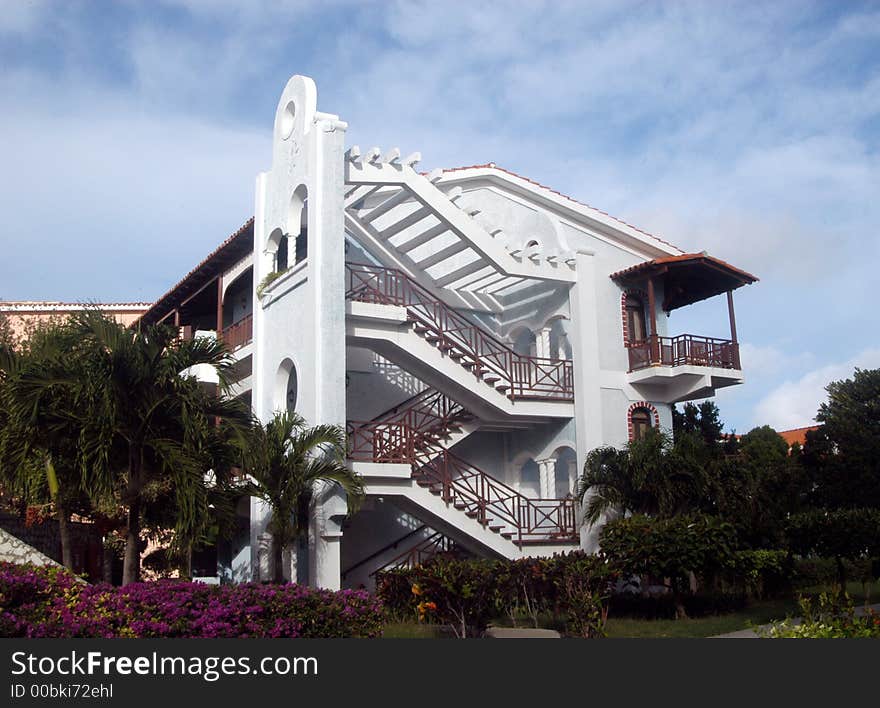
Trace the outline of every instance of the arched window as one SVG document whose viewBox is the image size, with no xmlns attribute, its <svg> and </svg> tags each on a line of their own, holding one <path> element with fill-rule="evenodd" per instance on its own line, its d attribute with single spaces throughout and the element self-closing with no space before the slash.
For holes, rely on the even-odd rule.
<svg viewBox="0 0 880 708">
<path fill-rule="evenodd" d="M 298 382 L 297 373 L 295 367 L 291 367 L 288 377 L 286 389 L 286 409 L 289 413 L 295 411 L 298 391 Z"/>
<path fill-rule="evenodd" d="M 645 310 L 644 301 L 637 295 L 627 293 L 625 305 L 628 342 L 631 344 L 645 341 L 647 337 Z"/>
<path fill-rule="evenodd" d="M 280 238 L 275 258 L 275 271 L 280 273 L 288 269 L 288 237 L 285 235 Z"/>
<path fill-rule="evenodd" d="M 274 408 L 276 412 L 291 412 L 295 411 L 298 397 L 298 377 L 296 367 L 291 359 L 285 358 L 280 365 L 275 378 L 274 397 Z"/>
<path fill-rule="evenodd" d="M 643 406 L 633 409 L 630 415 L 632 433 L 631 434 L 632 440 L 642 440 L 647 434 L 648 430 L 653 427 L 653 417 L 651 411 Z"/>
<path fill-rule="evenodd" d="M 573 448 L 565 446 L 559 449 L 554 453 L 555 457 L 554 464 L 554 494 L 555 498 L 563 498 L 569 495 L 574 495 L 577 487 L 577 457 Z"/>
<path fill-rule="evenodd" d="M 306 259 L 308 254 L 308 195 L 306 185 L 299 185 L 294 191 L 290 201 L 288 220 L 288 233 L 293 240 L 294 256 L 294 263 L 299 263 Z"/>
</svg>

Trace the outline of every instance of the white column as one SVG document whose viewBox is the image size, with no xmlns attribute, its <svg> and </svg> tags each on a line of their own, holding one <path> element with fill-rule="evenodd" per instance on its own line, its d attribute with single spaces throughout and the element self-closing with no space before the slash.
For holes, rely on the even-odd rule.
<svg viewBox="0 0 880 708">
<path fill-rule="evenodd" d="M 315 547 L 316 551 L 315 583 L 316 587 L 339 591 L 341 587 L 341 542 L 343 533 L 339 532 L 322 534 L 316 541 Z"/>
<path fill-rule="evenodd" d="M 547 458 L 537 461 L 539 468 L 539 482 L 540 486 L 539 497 L 545 499 L 550 499 L 555 497 L 555 460 L 551 458 Z"/>
<path fill-rule="evenodd" d="M 593 251 L 583 250 L 577 252 L 576 261 L 577 280 L 570 292 L 571 317 L 571 329 L 569 334 L 571 343 L 574 373 L 576 434 L 578 457 L 578 468 L 583 468 L 586 456 L 589 451 L 602 445 L 602 410 L 600 385 L 598 303 L 594 255 Z M 599 524 L 588 527 L 581 526 L 581 546 L 588 551 L 595 551 L 597 547 Z"/>
<path fill-rule="evenodd" d="M 256 572 L 253 580 L 256 582 L 272 580 L 272 570 L 271 566 L 272 550 L 272 541 L 271 534 L 266 532 L 259 535 L 257 554 Z"/>
<path fill-rule="evenodd" d="M 548 358 L 551 356 L 550 349 L 550 328 L 546 327 L 536 331 L 536 356 L 540 358 Z"/>
</svg>

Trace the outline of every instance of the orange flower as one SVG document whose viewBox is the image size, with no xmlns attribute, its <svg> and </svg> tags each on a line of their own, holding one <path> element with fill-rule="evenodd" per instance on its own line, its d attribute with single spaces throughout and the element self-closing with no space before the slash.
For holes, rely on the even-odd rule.
<svg viewBox="0 0 880 708">
<path fill-rule="evenodd" d="M 420 596 L 422 593 L 422 591 L 418 584 L 413 584 L 412 587 L 412 594 L 416 596 Z"/>
</svg>

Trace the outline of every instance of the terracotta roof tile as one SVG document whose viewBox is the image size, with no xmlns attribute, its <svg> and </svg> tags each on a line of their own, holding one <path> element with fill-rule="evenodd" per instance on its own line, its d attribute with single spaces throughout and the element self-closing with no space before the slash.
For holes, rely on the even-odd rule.
<svg viewBox="0 0 880 708">
<path fill-rule="evenodd" d="M 700 253 L 689 253 L 650 260 L 634 265 L 611 274 L 611 279 L 618 279 L 657 267 L 677 263 L 704 260 L 731 272 L 746 281 L 755 282 L 759 281 L 757 277 L 730 264 L 720 259 L 710 256 L 705 252 Z"/>
<path fill-rule="evenodd" d="M 252 245 L 254 218 L 252 217 L 226 239 L 213 251 L 154 303 L 140 320 L 147 322 L 152 322 L 156 321 L 173 308 L 181 290 L 198 276 L 202 276 L 206 267 L 231 257 L 236 262 L 245 256 L 247 251 L 252 250 Z"/>
<path fill-rule="evenodd" d="M 778 433 L 789 446 L 790 447 L 796 443 L 803 446 L 805 442 L 807 432 L 818 429 L 819 425 L 814 425 L 783 431 Z"/>
</svg>

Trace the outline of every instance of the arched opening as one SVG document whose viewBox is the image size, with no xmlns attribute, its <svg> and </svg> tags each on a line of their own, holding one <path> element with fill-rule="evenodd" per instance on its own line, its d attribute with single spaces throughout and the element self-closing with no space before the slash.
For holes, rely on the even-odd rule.
<svg viewBox="0 0 880 708">
<path fill-rule="evenodd" d="M 645 304 L 642 298 L 638 295 L 629 293 L 625 295 L 625 312 L 628 342 L 631 344 L 645 341 L 647 337 L 645 310 Z"/>
<path fill-rule="evenodd" d="M 288 374 L 285 397 L 286 411 L 291 412 L 295 411 L 297 401 L 298 387 L 298 379 L 296 370 L 294 366 Z"/>
<path fill-rule="evenodd" d="M 308 193 L 305 185 L 299 185 L 294 191 L 290 202 L 288 218 L 288 235 L 294 240 L 294 264 L 300 263 L 307 258 L 308 252 Z"/>
<path fill-rule="evenodd" d="M 235 279 L 232 283 L 225 287 L 223 298 L 223 325 L 224 329 L 252 314 L 253 269 L 249 268 Z"/>
<path fill-rule="evenodd" d="M 631 436 L 631 440 L 642 440 L 653 426 L 654 420 L 652 413 L 647 407 L 641 406 L 633 409 L 630 414 Z"/>
<path fill-rule="evenodd" d="M 289 251 L 289 238 L 286 236 L 282 236 L 276 253 L 274 270 L 277 272 L 282 272 L 288 269 L 289 257 L 288 253 Z"/>
<path fill-rule="evenodd" d="M 575 450 L 566 446 L 558 449 L 554 454 L 555 458 L 554 467 L 554 497 L 560 499 L 576 493 L 577 479 L 577 456 Z"/>
<path fill-rule="evenodd" d="M 296 367 L 291 359 L 287 358 L 282 361 L 279 367 L 276 377 L 275 394 L 275 410 L 279 412 L 295 412 L 298 396 L 298 377 Z"/>
<path fill-rule="evenodd" d="M 525 356 L 536 356 L 536 334 L 524 326 L 513 331 L 510 336 L 513 350 L 518 354 Z"/>
<path fill-rule="evenodd" d="M 536 461 L 530 458 L 520 467 L 519 474 L 519 492 L 527 497 L 540 498 L 540 470 Z"/>
<path fill-rule="evenodd" d="M 563 318 L 559 317 L 551 321 L 549 328 L 549 356 L 554 359 L 567 360 L 572 360 L 572 351 L 570 343 Z"/>
<path fill-rule="evenodd" d="M 288 253 L 287 236 L 280 228 L 276 228 L 271 233 L 266 244 L 265 252 L 271 261 L 271 272 L 282 272 L 288 268 Z"/>
</svg>

